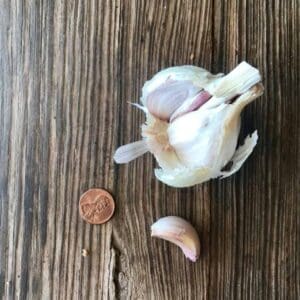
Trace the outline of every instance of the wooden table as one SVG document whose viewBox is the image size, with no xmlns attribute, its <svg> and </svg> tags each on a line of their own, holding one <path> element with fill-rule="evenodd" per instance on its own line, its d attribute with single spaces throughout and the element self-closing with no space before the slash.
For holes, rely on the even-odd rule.
<svg viewBox="0 0 300 300">
<path fill-rule="evenodd" d="M 299 0 L 249 1 L 179 0 L 175 1 L 47 0 L 33 1 L 1 0 L 0 5 L 0 272 L 0 299 L 279 299 L 300 299 L 300 104 L 299 93 L 300 7 Z M 242 137 L 257 128 L 260 136 L 257 148 L 239 173 L 223 181 L 216 180 L 190 188 L 182 189 L 169 188 L 156 180 L 153 173 L 155 162 L 150 153 L 127 165 L 115 165 L 112 154 L 119 145 L 140 139 L 140 126 L 145 120 L 142 112 L 127 104 L 139 100 L 143 83 L 159 70 L 172 65 L 192 64 L 204 67 L 214 72 L 228 72 L 243 59 L 254 65 L 263 73 L 264 95 L 246 109 L 243 116 Z M 198 263 L 188 262 L 176 246 L 150 236 L 150 224 L 164 215 L 177 215 L 188 219 L 200 234 L 203 249 Z M 107 188 L 115 196 L 116 210 L 113 220 L 102 226 L 90 226 L 79 217 L 78 203 L 81 193 L 92 187 Z M 91 252 L 88 257 L 81 257 L 82 248 Z"/>
</svg>

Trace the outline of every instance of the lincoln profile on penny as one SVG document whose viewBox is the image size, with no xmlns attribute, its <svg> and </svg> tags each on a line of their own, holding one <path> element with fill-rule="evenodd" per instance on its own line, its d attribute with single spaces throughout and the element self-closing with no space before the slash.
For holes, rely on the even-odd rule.
<svg viewBox="0 0 300 300">
<path fill-rule="evenodd" d="M 85 216 L 88 218 L 94 219 L 99 217 L 104 211 L 105 213 L 105 209 L 109 206 L 107 197 L 106 196 L 98 195 L 95 199 L 91 199 L 91 201 L 89 202 L 85 201 L 82 206 L 82 210 Z"/>
<path fill-rule="evenodd" d="M 114 212 L 115 204 L 114 206 L 114 201 L 112 197 L 109 193 L 102 189 L 90 189 L 81 196 L 79 205 L 80 209 L 80 214 L 83 219 L 89 223 L 94 224 L 100 224 L 104 223 L 109 220 L 112 216 Z"/>
</svg>

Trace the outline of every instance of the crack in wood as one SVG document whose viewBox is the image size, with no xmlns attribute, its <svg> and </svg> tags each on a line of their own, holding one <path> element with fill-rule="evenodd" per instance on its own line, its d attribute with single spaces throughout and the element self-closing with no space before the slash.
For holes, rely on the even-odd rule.
<svg viewBox="0 0 300 300">
<path fill-rule="evenodd" d="M 121 251 L 122 247 L 117 238 L 114 234 L 112 234 L 110 250 L 111 251 L 110 268 L 110 281 L 109 285 L 111 289 L 111 296 L 116 299 L 128 299 L 128 291 L 129 277 L 128 273 L 129 271 L 128 262 L 125 254 L 122 250 Z"/>
<path fill-rule="evenodd" d="M 121 267 L 121 259 L 120 261 L 121 252 L 119 246 L 117 245 L 116 238 L 115 238 L 112 233 L 110 252 L 111 251 L 111 264 L 110 272 L 111 276 L 110 285 L 112 293 L 113 294 L 111 296 L 115 299 L 120 299 L 121 292 L 122 286 L 119 280 L 119 274 L 122 272 Z"/>
</svg>

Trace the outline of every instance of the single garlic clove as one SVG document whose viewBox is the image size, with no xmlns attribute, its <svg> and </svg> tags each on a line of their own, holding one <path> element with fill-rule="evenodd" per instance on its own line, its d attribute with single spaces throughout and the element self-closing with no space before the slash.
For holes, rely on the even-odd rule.
<svg viewBox="0 0 300 300">
<path fill-rule="evenodd" d="M 177 156 L 184 166 L 188 168 L 193 169 L 204 167 L 215 170 L 217 174 L 233 155 L 235 151 L 239 132 L 239 114 L 234 118 L 230 118 L 230 126 L 224 126 L 225 122 L 231 114 L 231 105 L 224 105 L 216 109 L 212 109 L 209 113 L 201 109 L 183 116 L 177 119 L 169 126 L 168 131 L 169 143 L 176 151 Z"/>
<path fill-rule="evenodd" d="M 203 88 L 205 86 L 214 82 L 219 81 L 223 74 L 218 74 L 214 75 L 202 68 L 194 66 L 182 66 L 178 67 L 170 67 L 159 72 L 150 80 L 146 82 L 143 88 L 141 100 L 142 103 L 152 115 L 164 121 L 169 121 L 175 111 L 177 116 L 189 110 L 190 106 L 202 105 L 198 103 L 205 102 L 203 95 L 195 101 L 193 99 Z M 193 103 L 189 104 L 185 104 L 181 109 L 179 109 L 186 101 Z"/>
<path fill-rule="evenodd" d="M 191 96 L 195 95 L 198 91 L 197 87 L 193 85 L 191 81 L 175 81 L 169 79 L 156 89 L 149 94 L 146 99 L 146 106 L 150 113 L 155 116 L 161 120 L 168 121 L 173 113 Z"/>
<path fill-rule="evenodd" d="M 145 83 L 142 89 L 142 95 L 141 100 L 142 104 L 146 106 L 147 97 L 150 93 L 158 88 L 168 80 L 177 81 L 189 81 L 200 90 L 209 84 L 217 81 L 225 75 L 221 73 L 217 74 L 212 74 L 208 71 L 202 68 L 196 66 L 188 65 L 184 65 L 182 66 L 170 67 L 162 70 L 157 73 L 149 80 Z"/>
<path fill-rule="evenodd" d="M 198 109 L 199 108 L 211 98 L 211 96 L 207 91 L 203 90 L 201 90 L 194 98 L 190 98 L 185 101 L 180 107 L 178 107 L 176 111 L 171 115 L 170 122 L 172 122 L 177 118 L 183 115 Z"/>
<path fill-rule="evenodd" d="M 198 259 L 200 251 L 200 242 L 199 237 L 194 227 L 190 223 L 183 219 L 179 217 L 175 216 L 168 216 L 160 219 L 155 222 L 151 227 L 151 236 L 161 238 L 165 240 L 169 241 L 175 244 L 180 247 L 187 258 L 194 262 Z"/>
</svg>

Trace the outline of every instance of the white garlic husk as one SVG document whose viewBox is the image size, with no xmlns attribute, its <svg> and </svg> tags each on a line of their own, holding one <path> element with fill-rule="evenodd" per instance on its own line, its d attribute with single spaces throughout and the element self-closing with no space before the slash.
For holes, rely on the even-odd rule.
<svg viewBox="0 0 300 300">
<path fill-rule="evenodd" d="M 149 151 L 154 155 L 160 167 L 154 171 L 157 178 L 168 185 L 176 187 L 185 187 L 195 185 L 217 177 L 225 178 L 238 171 L 244 162 L 253 150 L 258 140 L 258 136 L 256 131 L 246 138 L 243 145 L 237 148 L 237 144 L 240 128 L 240 115 L 244 107 L 263 93 L 263 88 L 259 71 L 244 61 L 226 76 L 222 74 L 213 75 L 201 68 L 193 66 L 170 67 L 156 74 L 151 80 L 146 82 L 143 88 L 141 100 L 143 105 L 135 105 L 143 110 L 146 116 L 146 122 L 142 126 L 142 140 L 137 142 L 122 146 L 116 151 L 114 158 L 117 163 L 126 163 Z M 229 171 L 222 171 L 229 162 L 233 162 Z"/>
<path fill-rule="evenodd" d="M 200 251 L 200 240 L 198 235 L 194 227 L 188 222 L 182 218 L 175 216 L 166 216 L 156 221 L 151 227 L 151 236 L 163 239 L 168 241 L 180 247 L 184 254 L 187 258 L 194 262 L 198 259 Z"/>
</svg>

